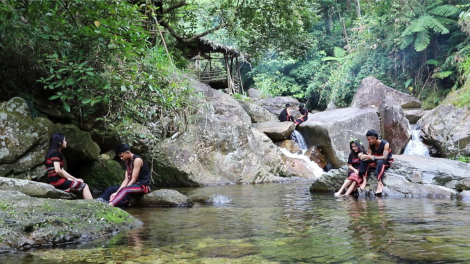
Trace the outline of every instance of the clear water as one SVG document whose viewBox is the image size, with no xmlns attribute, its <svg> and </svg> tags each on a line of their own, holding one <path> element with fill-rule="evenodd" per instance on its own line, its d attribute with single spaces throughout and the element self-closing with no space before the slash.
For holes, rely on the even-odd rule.
<svg viewBox="0 0 470 264">
<path fill-rule="evenodd" d="M 0 263 L 470 263 L 470 203 L 447 199 L 413 198 L 336 198 L 331 194 L 310 194 L 309 189 L 310 181 L 254 185 L 237 185 L 178 190 L 189 197 L 204 195 L 222 194 L 233 201 L 227 205 L 196 205 L 191 208 L 130 208 L 126 210 L 144 222 L 143 228 L 121 233 L 109 240 L 82 245 L 74 245 L 59 249 L 34 250 L 23 253 L 0 255 Z"/>
</svg>

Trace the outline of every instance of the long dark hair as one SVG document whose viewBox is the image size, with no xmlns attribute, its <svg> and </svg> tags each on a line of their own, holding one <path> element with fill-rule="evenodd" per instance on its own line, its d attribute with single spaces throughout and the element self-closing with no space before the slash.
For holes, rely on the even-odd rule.
<svg viewBox="0 0 470 264">
<path fill-rule="evenodd" d="M 367 151 L 362 144 L 361 141 L 357 140 L 351 140 L 350 142 L 350 146 L 351 154 L 355 155 L 356 157 L 359 153 L 363 152 L 361 153 L 366 153 Z M 352 144 L 356 144 L 357 148 L 358 146 L 358 151 L 357 153 L 352 150 Z"/>
<path fill-rule="evenodd" d="M 54 133 L 51 137 L 50 139 L 48 153 L 47 151 L 46 158 L 44 159 L 48 160 L 47 159 L 55 150 L 59 150 L 61 145 L 63 142 L 65 138 L 65 135 L 61 133 Z"/>
</svg>

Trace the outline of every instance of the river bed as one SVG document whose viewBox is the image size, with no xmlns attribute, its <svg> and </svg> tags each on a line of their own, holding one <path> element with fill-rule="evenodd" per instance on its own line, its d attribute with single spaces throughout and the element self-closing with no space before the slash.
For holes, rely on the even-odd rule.
<svg viewBox="0 0 470 264">
<path fill-rule="evenodd" d="M 0 255 L 0 263 L 192 263 L 470 263 L 470 216 L 470 203 L 447 199 L 385 197 L 381 198 L 333 197 L 332 193 L 313 194 L 309 192 L 310 181 L 251 185 L 236 185 L 183 189 L 177 190 L 189 197 L 220 194 L 232 199 L 232 203 L 213 205 L 197 204 L 190 208 L 129 208 L 125 209 L 144 223 L 142 228 L 120 233 L 110 239 L 79 245 L 71 245 L 61 248 L 32 250 L 24 252 Z"/>
</svg>

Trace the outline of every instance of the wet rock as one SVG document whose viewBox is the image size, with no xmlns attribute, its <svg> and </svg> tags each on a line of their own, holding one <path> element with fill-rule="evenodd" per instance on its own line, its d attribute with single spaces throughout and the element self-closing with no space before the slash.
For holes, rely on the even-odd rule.
<svg viewBox="0 0 470 264">
<path fill-rule="evenodd" d="M 0 216 L 0 249 L 15 250 L 21 250 L 36 247 L 47 247 L 56 246 L 64 244 L 84 242 L 115 234 L 119 230 L 127 229 L 140 226 L 142 223 L 121 209 L 117 208 L 92 200 L 77 200 L 45 199 L 19 195 L 11 191 L 0 191 L 0 204 L 2 207 L 2 213 Z"/>
<path fill-rule="evenodd" d="M 315 175 L 313 171 L 310 169 L 308 167 L 303 160 L 295 158 L 287 157 L 286 157 L 284 162 L 286 165 L 288 169 L 288 175 L 292 177 L 296 177 L 308 179 L 319 177 L 321 175 Z"/>
<path fill-rule="evenodd" d="M 185 206 L 185 207 L 192 206 L 194 203 L 190 199 L 175 190 L 165 189 L 156 190 L 142 196 L 142 198 L 134 198 L 129 201 L 130 206 L 137 207 L 145 207 L 166 206 L 172 207 Z"/>
<path fill-rule="evenodd" d="M 453 157 L 469 148 L 470 150 L 470 136 L 468 129 L 470 126 L 470 108 L 466 106 L 462 108 L 458 108 L 449 103 L 440 105 L 436 108 L 430 111 L 419 120 L 417 124 L 422 128 L 426 135 L 426 139 L 425 143 L 436 147 L 442 157 Z"/>
<path fill-rule="evenodd" d="M 290 152 L 294 154 L 301 154 L 302 151 L 300 149 L 298 144 L 293 140 L 287 139 L 289 140 L 279 141 L 274 143 L 278 146 L 278 147 L 287 149 Z"/>
<path fill-rule="evenodd" d="M 264 133 L 273 141 L 277 141 L 289 139 L 292 133 L 295 129 L 295 123 L 291 122 L 267 121 L 269 122 L 265 122 L 254 124 L 253 123 L 253 127 L 260 131 Z"/>
<path fill-rule="evenodd" d="M 417 99 L 410 95 L 396 90 L 385 85 L 380 81 L 372 77 L 368 77 L 363 79 L 355 95 L 351 104 L 351 107 L 364 108 L 378 107 L 385 98 L 390 97 L 394 98 L 402 108 L 421 108 L 421 102 Z"/>
<path fill-rule="evenodd" d="M 307 121 L 297 126 L 297 130 L 302 134 L 308 146 L 316 146 L 322 148 L 322 154 L 330 161 L 334 168 L 339 168 L 346 163 L 350 152 L 349 145 L 350 139 L 360 139 L 365 145 L 367 142 L 365 134 L 368 129 L 375 129 L 380 132 L 380 125 L 379 118 L 375 111 L 371 109 L 345 108 L 341 108 L 312 114 Z"/>
<path fill-rule="evenodd" d="M 397 154 L 402 153 L 402 151 L 408 142 L 411 136 L 410 131 L 411 130 L 410 125 L 408 119 L 406 119 L 405 114 L 402 108 L 393 97 L 388 97 L 383 99 L 379 107 L 379 111 L 381 118 L 381 125 L 382 137 L 388 141 L 393 154 Z"/>
<path fill-rule="evenodd" d="M 277 116 L 274 115 L 264 108 L 256 104 L 246 101 L 242 100 L 238 100 L 238 101 L 243 108 L 248 114 L 250 116 L 252 124 L 253 123 L 260 123 L 268 121 L 276 121 L 278 120 Z"/>
<path fill-rule="evenodd" d="M 324 155 L 322 154 L 321 149 L 314 146 L 312 146 L 307 150 L 305 154 L 310 160 L 315 162 L 321 168 L 325 168 L 326 164 L 327 166 L 328 161 Z"/>
<path fill-rule="evenodd" d="M 58 189 L 51 185 L 46 183 L 38 182 L 27 180 L 11 178 L 0 177 L 0 190 L 8 191 L 9 190 L 17 191 L 29 196 L 45 198 L 64 199 L 71 199 L 72 197 L 70 194 Z"/>
<path fill-rule="evenodd" d="M 298 100 L 294 98 L 290 97 L 276 97 L 272 98 L 267 98 L 259 101 L 258 104 L 276 116 L 280 116 L 279 115 L 284 108 L 285 108 L 286 104 L 290 104 L 293 108 L 298 108 L 299 104 L 300 104 Z"/>
</svg>

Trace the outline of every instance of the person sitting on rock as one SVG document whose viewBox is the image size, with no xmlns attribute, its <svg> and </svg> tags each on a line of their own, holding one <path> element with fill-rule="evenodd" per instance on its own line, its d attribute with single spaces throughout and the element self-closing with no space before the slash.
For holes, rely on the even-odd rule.
<svg viewBox="0 0 470 264">
<path fill-rule="evenodd" d="M 280 122 L 289 121 L 295 122 L 294 117 L 290 115 L 291 108 L 290 104 L 286 104 L 286 106 L 281 112 L 278 118 Z"/>
<path fill-rule="evenodd" d="M 116 149 L 116 153 L 120 158 L 121 160 L 125 162 L 126 166 L 125 176 L 123 182 L 119 185 L 108 187 L 106 190 L 97 200 L 107 203 L 113 206 L 123 206 L 128 201 L 131 196 L 139 196 L 150 192 L 150 188 L 149 185 L 151 176 L 149 168 L 141 156 L 132 153 L 128 144 L 119 144 Z"/>
<path fill-rule="evenodd" d="M 354 139 L 349 142 L 351 152 L 348 158 L 348 177 L 345 181 L 341 187 L 339 191 L 334 194 L 336 196 L 341 196 L 343 191 L 349 186 L 349 187 L 344 195 L 349 195 L 359 186 L 363 183 L 363 178 L 359 176 L 359 171 L 358 171 L 360 164 L 362 155 L 367 154 L 367 152 L 359 140 Z"/>
<path fill-rule="evenodd" d="M 359 169 L 359 176 L 363 177 L 363 182 L 359 188 L 364 189 L 367 183 L 367 176 L 368 168 L 375 168 L 375 175 L 378 181 L 376 193 L 377 197 L 378 196 L 382 195 L 383 189 L 383 185 L 382 178 L 383 178 L 385 169 L 389 167 L 393 161 L 392 154 L 392 150 L 390 147 L 390 143 L 383 139 L 379 139 L 379 136 L 376 130 L 371 129 L 367 131 L 366 135 L 369 145 L 369 154 L 361 155 L 361 161 Z"/>
<path fill-rule="evenodd" d="M 304 104 L 300 104 L 299 107 L 299 111 L 302 116 L 298 119 L 295 120 L 295 124 L 298 125 L 308 120 L 308 111 L 305 107 L 304 109 Z"/>
<path fill-rule="evenodd" d="M 84 199 L 93 199 L 89 187 L 82 179 L 76 178 L 71 175 L 63 169 L 64 162 L 63 161 L 62 150 L 67 147 L 67 142 L 64 134 L 60 133 L 54 133 L 50 139 L 49 148 L 45 158 L 45 167 L 48 177 L 50 184 L 56 188 L 64 191 L 70 193 L 71 191 L 75 191 L 82 192 Z"/>
</svg>

